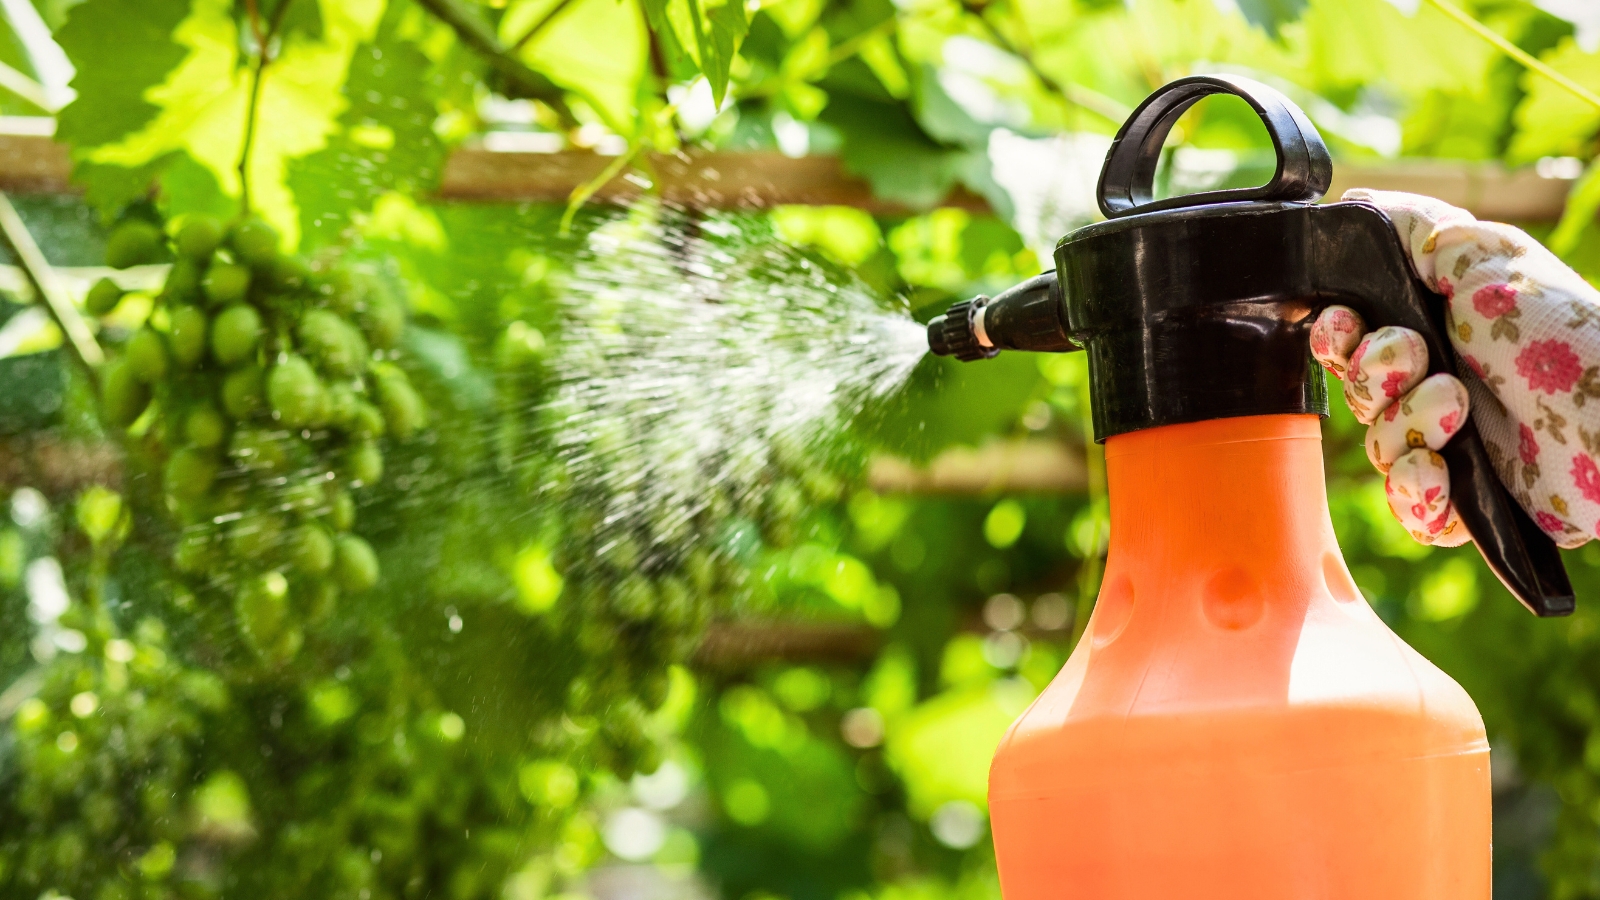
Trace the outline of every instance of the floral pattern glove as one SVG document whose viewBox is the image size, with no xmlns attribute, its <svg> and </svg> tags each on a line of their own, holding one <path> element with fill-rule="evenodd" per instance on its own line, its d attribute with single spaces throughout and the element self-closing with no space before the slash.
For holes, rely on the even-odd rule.
<svg viewBox="0 0 1600 900">
<path fill-rule="evenodd" d="M 1464 210 L 1418 195 L 1357 189 L 1346 192 L 1343 199 L 1367 201 L 1381 208 L 1394 223 L 1417 276 L 1447 301 L 1446 322 L 1452 346 L 1470 373 L 1464 384 L 1448 374 L 1426 377 L 1427 349 L 1419 334 L 1404 328 L 1384 327 L 1370 333 L 1355 311 L 1337 305 L 1324 311 L 1312 327 L 1312 355 L 1343 380 L 1345 398 L 1358 419 L 1369 425 L 1366 444 L 1369 459 L 1384 473 L 1391 510 L 1419 542 L 1453 546 L 1468 539 L 1449 502 L 1448 471 L 1437 452 L 1472 414 L 1498 476 L 1538 524 L 1562 547 L 1577 547 L 1600 532 L 1600 303 L 1600 293 L 1527 234 L 1508 225 L 1478 221 Z"/>
</svg>

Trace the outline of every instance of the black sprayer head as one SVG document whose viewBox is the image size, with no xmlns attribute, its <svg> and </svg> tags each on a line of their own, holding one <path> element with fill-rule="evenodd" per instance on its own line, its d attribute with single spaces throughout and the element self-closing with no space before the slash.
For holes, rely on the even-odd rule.
<svg viewBox="0 0 1600 900">
<path fill-rule="evenodd" d="M 1356 202 L 1315 205 L 1331 183 L 1332 164 L 1320 136 L 1304 114 L 1282 94 L 1264 84 L 1233 76 L 1196 76 L 1169 83 L 1145 100 L 1119 131 L 1102 170 L 1097 200 L 1109 220 L 1074 231 L 1056 245 L 1056 269 L 989 299 L 965 300 L 928 325 L 932 352 L 970 360 L 992 357 L 1000 350 L 1087 351 L 1095 440 L 1146 428 L 1228 417 L 1289 413 L 1328 414 L 1325 380 L 1309 355 L 1309 329 L 1319 311 L 1334 303 L 1351 306 L 1372 326 L 1399 325 L 1418 331 L 1429 346 L 1431 370 L 1468 379 L 1445 336 L 1444 301 L 1415 277 L 1390 219 L 1374 205 Z M 1570 614 L 1574 595 L 1557 549 L 1499 482 L 1471 419 L 1441 451 L 1450 468 L 1452 502 L 1491 568 L 1522 603 L 1540 616 Z M 1265 186 L 1154 199 L 1152 187 L 1163 142 L 1178 118 L 1200 99 L 1221 92 L 1241 97 L 1259 114 L 1277 152 L 1277 170 Z"/>
<path fill-rule="evenodd" d="M 1060 281 L 1055 271 L 1049 271 L 1015 286 L 992 298 L 982 296 L 953 304 L 945 314 L 934 318 L 928 325 L 930 350 L 937 355 L 950 355 L 964 361 L 992 358 L 1002 349 L 1048 352 L 1065 352 L 1079 349 L 1069 338 L 1064 317 Z"/>
<path fill-rule="evenodd" d="M 931 352 L 943 356 L 953 356 L 962 362 L 991 358 L 999 353 L 999 348 L 986 343 L 986 333 L 980 338 L 980 330 L 983 324 L 980 315 L 991 299 L 980 295 L 972 299 L 960 301 L 952 305 L 945 314 L 936 317 L 928 323 L 927 330 Z M 1054 272 L 1049 275 L 1054 280 Z"/>
</svg>

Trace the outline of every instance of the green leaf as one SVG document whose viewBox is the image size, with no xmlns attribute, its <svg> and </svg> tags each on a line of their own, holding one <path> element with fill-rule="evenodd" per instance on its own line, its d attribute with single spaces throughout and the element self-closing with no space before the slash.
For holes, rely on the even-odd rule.
<svg viewBox="0 0 1600 900">
<path fill-rule="evenodd" d="M 376 41 L 359 47 L 352 59 L 344 93 L 351 99 L 323 149 L 289 163 L 287 181 L 298 205 L 302 232 L 314 244 L 332 240 L 349 224 L 353 214 L 369 210 L 380 196 L 392 190 L 412 195 L 431 189 L 443 167 L 444 147 L 433 129 L 438 83 L 429 73 L 430 61 L 416 45 L 395 33 L 399 15 L 389 15 Z"/>
<path fill-rule="evenodd" d="M 869 180 L 876 196 L 917 208 L 934 206 L 947 195 L 959 172 L 962 162 L 960 151 L 949 150 L 929 138 L 900 104 L 881 103 L 845 95 L 834 95 L 817 120 L 838 129 L 844 139 L 840 155 L 846 170 Z"/>
<path fill-rule="evenodd" d="M 715 104 L 720 108 L 726 92 L 731 69 L 739 47 L 749 28 L 742 0 L 728 0 L 721 5 L 709 10 L 711 58 L 708 62 L 705 73 L 711 85 Z"/>
<path fill-rule="evenodd" d="M 1275 39 L 1282 39 L 1281 26 L 1298 20 L 1308 6 L 1308 0 L 1238 0 L 1238 5 L 1245 18 L 1253 25 L 1260 27 Z"/>
<path fill-rule="evenodd" d="M 918 124 L 933 138 L 943 142 L 981 148 L 986 147 L 990 133 L 995 126 L 977 120 L 945 91 L 939 80 L 938 73 L 933 67 L 924 65 L 916 82 L 915 105 Z"/>
<path fill-rule="evenodd" d="M 87 189 L 90 200 L 104 210 L 121 206 L 146 189 L 154 169 L 161 165 L 160 154 L 152 154 L 142 163 L 102 165 L 87 160 L 93 151 L 146 128 L 161 113 L 161 107 L 147 99 L 147 91 L 159 85 L 184 59 L 188 51 L 174 40 L 172 32 L 190 12 L 189 0 L 90 0 L 74 8 L 56 37 L 77 70 L 72 85 L 78 97 L 59 113 L 56 137 L 74 147 L 74 181 Z"/>
<path fill-rule="evenodd" d="M 1583 150 L 1600 124 L 1600 110 L 1544 76 L 1534 72 L 1526 72 L 1521 80 L 1527 95 L 1512 115 L 1517 127 L 1508 154 L 1513 163 L 1528 162 L 1548 155 L 1589 155 Z M 1600 90 L 1600 54 L 1584 52 L 1570 37 L 1542 57 L 1551 67 L 1591 90 Z"/>
<path fill-rule="evenodd" d="M 212 171 L 185 152 L 180 151 L 169 157 L 163 157 L 155 162 L 159 166 L 160 200 L 169 215 L 180 213 L 203 213 L 226 219 L 237 213 L 237 201 L 225 192 Z M 141 193 L 147 190 L 149 179 L 147 175 L 141 183 L 134 175 L 127 180 L 130 186 L 137 185 Z M 136 173 L 141 170 L 124 170 Z"/>
<path fill-rule="evenodd" d="M 988 763 L 1007 729 L 1033 698 L 1033 689 L 1016 679 L 993 685 L 981 683 L 937 695 L 898 720 L 890 731 L 885 757 L 905 782 L 910 810 L 920 817 L 930 816 L 937 807 L 950 800 L 965 800 L 981 806 L 986 803 Z M 955 640 L 975 647 L 979 639 L 970 635 Z"/>
<path fill-rule="evenodd" d="M 286 35 L 292 32 L 298 32 L 309 38 L 319 40 L 324 37 L 324 23 L 320 3 L 312 0 L 278 0 L 278 4 L 290 4 L 284 16 L 279 35 Z M 262 15 L 270 18 L 277 10 L 276 3 L 270 9 L 263 4 Z"/>
<path fill-rule="evenodd" d="M 1400 91 L 1419 93 L 1432 90 L 1468 95 L 1482 94 L 1490 65 L 1500 57 L 1497 50 L 1427 3 L 1412 16 L 1406 16 L 1386 0 L 1312 0 L 1304 18 L 1307 49 L 1311 56 L 1309 70 L 1295 73 L 1294 78 L 1312 84 L 1324 81 L 1323 90 L 1338 85 L 1359 85 L 1387 81 Z"/>
<path fill-rule="evenodd" d="M 1575 249 L 1582 234 L 1594 222 L 1596 215 L 1600 210 L 1600 158 L 1591 163 L 1570 191 L 1560 221 L 1545 243 L 1558 256 L 1565 258 Z"/>
<path fill-rule="evenodd" d="M 105 216 L 113 216 L 130 204 L 144 198 L 149 194 L 150 186 L 180 154 L 164 154 L 139 165 L 100 164 L 89 160 L 79 160 L 74 163 L 72 181 L 84 187 L 87 201 Z M 226 214 L 231 214 L 234 207 L 230 204 Z"/>
<path fill-rule="evenodd" d="M 574 0 L 517 53 L 521 60 L 562 87 L 582 97 L 614 132 L 628 136 L 635 132 L 640 84 L 647 70 L 648 42 L 644 18 L 636 5 L 616 0 Z M 555 7 L 558 0 L 527 0 L 510 6 L 500 25 L 501 41 L 510 42 L 520 38 Z"/>
<path fill-rule="evenodd" d="M 672 23 L 668 10 L 668 0 L 641 0 L 646 16 L 649 29 L 653 32 L 661 49 L 671 77 L 679 81 L 687 80 L 699 71 L 699 65 L 685 47 Z"/>
<path fill-rule="evenodd" d="M 80 147 L 80 158 L 96 164 L 136 169 L 160 165 L 159 161 L 180 150 L 210 171 L 226 196 L 240 195 L 239 161 L 254 68 L 241 54 L 238 27 L 229 0 L 194 0 L 190 15 L 177 25 L 173 36 L 188 52 L 160 83 L 142 91 L 141 96 L 158 109 L 156 115 L 146 115 L 136 130 L 125 130 L 90 147 Z M 249 166 L 253 207 L 279 230 L 289 248 L 298 245 L 300 230 L 299 213 L 285 179 L 288 161 L 323 149 L 347 105 L 344 88 L 350 60 L 358 44 L 372 37 L 383 8 L 382 0 L 322 0 L 320 40 L 303 31 L 288 32 L 263 81 L 257 111 L 258 123 Z"/>
</svg>

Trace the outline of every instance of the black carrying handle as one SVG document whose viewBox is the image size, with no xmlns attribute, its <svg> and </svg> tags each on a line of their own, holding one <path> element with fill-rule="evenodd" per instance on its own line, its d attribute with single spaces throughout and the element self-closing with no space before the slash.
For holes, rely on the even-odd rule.
<svg viewBox="0 0 1600 900">
<path fill-rule="evenodd" d="M 1475 377 L 1458 369 L 1456 355 L 1446 336 L 1445 301 L 1414 276 L 1393 223 L 1378 207 L 1362 202 L 1343 202 L 1308 210 L 1315 226 L 1309 235 L 1316 292 L 1326 301 L 1350 306 L 1363 316 L 1369 328 L 1391 325 L 1409 328 L 1421 334 L 1429 351 L 1429 374 L 1446 373 L 1465 378 Z M 1440 451 L 1450 470 L 1451 497 L 1460 518 L 1491 570 L 1520 602 L 1539 617 L 1562 616 L 1575 611 L 1574 593 L 1555 542 L 1534 522 L 1498 478 L 1470 413 L 1467 422 Z"/>
<path fill-rule="evenodd" d="M 1107 155 L 1097 189 L 1098 206 L 1107 218 L 1153 211 L 1239 201 L 1314 201 L 1326 193 L 1331 182 L 1333 163 L 1317 130 L 1295 104 L 1277 90 L 1251 79 L 1229 75 L 1204 75 L 1180 79 L 1163 86 L 1141 103 L 1118 132 Z M 1228 93 L 1244 99 L 1262 119 L 1277 154 L 1277 168 L 1271 181 L 1258 187 L 1210 191 L 1157 200 L 1153 196 L 1154 181 L 1163 143 L 1179 117 L 1203 97 Z"/>
</svg>

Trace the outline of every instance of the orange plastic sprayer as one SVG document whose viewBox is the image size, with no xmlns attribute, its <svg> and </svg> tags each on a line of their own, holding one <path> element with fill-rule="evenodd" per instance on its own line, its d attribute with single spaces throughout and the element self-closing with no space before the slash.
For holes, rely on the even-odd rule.
<svg viewBox="0 0 1600 900">
<path fill-rule="evenodd" d="M 1318 418 L 1308 415 L 1270 415 L 1166 426 L 1113 437 L 1105 445 L 1112 529 L 1103 587 L 1085 635 L 1060 674 L 1013 727 L 996 754 L 990 777 L 990 807 L 1005 900 L 1155 900 L 1480 900 L 1490 892 L 1490 796 L 1488 749 L 1480 716 L 1462 688 L 1396 637 L 1362 599 L 1344 565 L 1327 513 Z"/>
<path fill-rule="evenodd" d="M 1073 231 L 1056 247 L 1056 269 L 1000 294 L 958 303 L 927 326 L 933 352 L 977 361 L 1007 350 L 1087 353 L 1095 437 L 1106 445 L 1112 535 L 1103 586 L 1085 635 L 1061 672 L 1001 742 L 990 773 L 990 806 L 1002 891 L 1011 900 L 1483 900 L 1491 889 L 1489 760 L 1481 719 L 1462 688 L 1399 640 L 1364 602 L 1345 568 L 1328 518 L 1318 419 L 1328 411 L 1325 383 L 1310 358 L 1307 331 L 1317 312 L 1333 302 L 1353 306 L 1369 324 L 1414 328 L 1428 344 L 1433 371 L 1463 376 L 1477 403 L 1485 390 L 1456 360 L 1446 339 L 1444 301 L 1414 277 L 1394 226 L 1377 206 L 1355 202 L 1315 204 L 1331 180 L 1331 161 L 1312 124 L 1282 93 L 1235 76 L 1194 76 L 1168 84 L 1136 108 L 1107 155 L 1097 195 L 1107 221 Z M 1558 551 L 1496 479 L 1481 436 L 1470 418 L 1441 450 L 1451 472 L 1451 502 L 1484 559 L 1513 595 L 1541 617 L 1569 614 L 1575 603 Z M 1152 186 L 1165 136 L 1182 112 L 1210 93 L 1236 93 L 1261 116 L 1278 156 L 1278 170 L 1267 185 L 1154 200 Z"/>
</svg>

